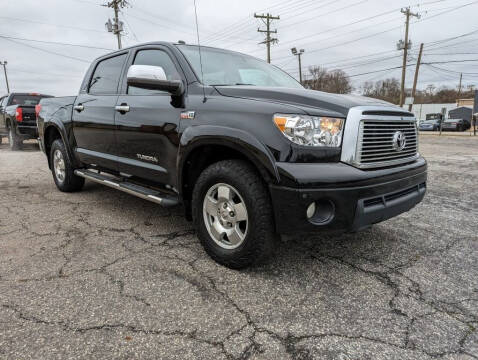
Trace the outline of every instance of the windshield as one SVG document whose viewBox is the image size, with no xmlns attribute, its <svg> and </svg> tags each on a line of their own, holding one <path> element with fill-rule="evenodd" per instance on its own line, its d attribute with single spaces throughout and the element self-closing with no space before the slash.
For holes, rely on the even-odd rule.
<svg viewBox="0 0 478 360">
<path fill-rule="evenodd" d="M 212 48 L 203 47 L 201 50 L 204 77 L 201 82 L 206 85 L 215 86 L 242 85 L 248 85 L 272 87 L 304 88 L 296 80 L 286 73 L 279 69 L 265 62 L 250 56 L 230 51 Z M 202 79 L 201 72 L 199 50 L 198 46 L 178 45 L 178 47 L 190 63 L 199 79 Z"/>
</svg>

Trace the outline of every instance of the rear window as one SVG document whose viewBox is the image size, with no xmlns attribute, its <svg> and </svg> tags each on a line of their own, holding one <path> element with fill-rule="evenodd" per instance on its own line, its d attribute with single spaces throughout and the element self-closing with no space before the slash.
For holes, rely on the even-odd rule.
<svg viewBox="0 0 478 360">
<path fill-rule="evenodd" d="M 37 105 L 44 96 L 34 95 L 14 95 L 10 101 L 10 105 L 30 105 L 32 106 Z"/>
<path fill-rule="evenodd" d="M 103 60 L 99 62 L 90 81 L 89 88 L 89 93 L 95 95 L 103 95 L 116 94 L 121 73 L 123 65 L 126 59 L 127 54 L 124 54 L 117 56 Z"/>
</svg>

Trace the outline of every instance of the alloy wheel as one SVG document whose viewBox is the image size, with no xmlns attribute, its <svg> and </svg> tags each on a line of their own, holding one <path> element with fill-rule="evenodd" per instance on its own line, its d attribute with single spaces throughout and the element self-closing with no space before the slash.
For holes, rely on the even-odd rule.
<svg viewBox="0 0 478 360">
<path fill-rule="evenodd" d="M 61 151 L 57 149 L 54 153 L 53 158 L 53 162 L 54 172 L 57 179 L 60 183 L 64 182 L 66 176 L 65 163 L 63 155 Z"/>
<path fill-rule="evenodd" d="M 203 215 L 206 227 L 211 238 L 221 247 L 225 249 L 234 249 L 240 246 L 246 238 L 249 226 L 249 220 L 246 205 L 240 193 L 233 187 L 224 183 L 219 183 L 212 186 L 206 193 L 203 203 Z"/>
</svg>

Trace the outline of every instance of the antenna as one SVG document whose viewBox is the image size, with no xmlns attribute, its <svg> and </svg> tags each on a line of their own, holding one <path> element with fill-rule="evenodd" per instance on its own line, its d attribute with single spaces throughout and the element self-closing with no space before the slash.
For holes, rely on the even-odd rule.
<svg viewBox="0 0 478 360">
<path fill-rule="evenodd" d="M 203 72 L 202 55 L 200 41 L 199 33 L 198 20 L 197 11 L 196 0 L 194 0 L 195 14 L 196 26 L 198 45 L 200 61 L 201 75 L 201 79 L 203 94 L 203 103 L 207 101 L 206 95 L 205 93 L 204 76 Z"/>
</svg>

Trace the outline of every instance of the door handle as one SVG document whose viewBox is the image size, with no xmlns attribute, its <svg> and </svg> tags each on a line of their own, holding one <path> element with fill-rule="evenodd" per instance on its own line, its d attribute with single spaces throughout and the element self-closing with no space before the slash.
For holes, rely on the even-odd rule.
<svg viewBox="0 0 478 360">
<path fill-rule="evenodd" d="M 118 112 L 122 113 L 123 114 L 130 111 L 130 106 L 129 106 L 125 104 L 121 104 L 123 105 L 119 105 L 115 106 L 115 110 Z"/>
<path fill-rule="evenodd" d="M 76 105 L 74 106 L 74 110 L 78 111 L 79 112 L 83 111 L 84 110 L 84 106 L 81 104 Z"/>
</svg>

